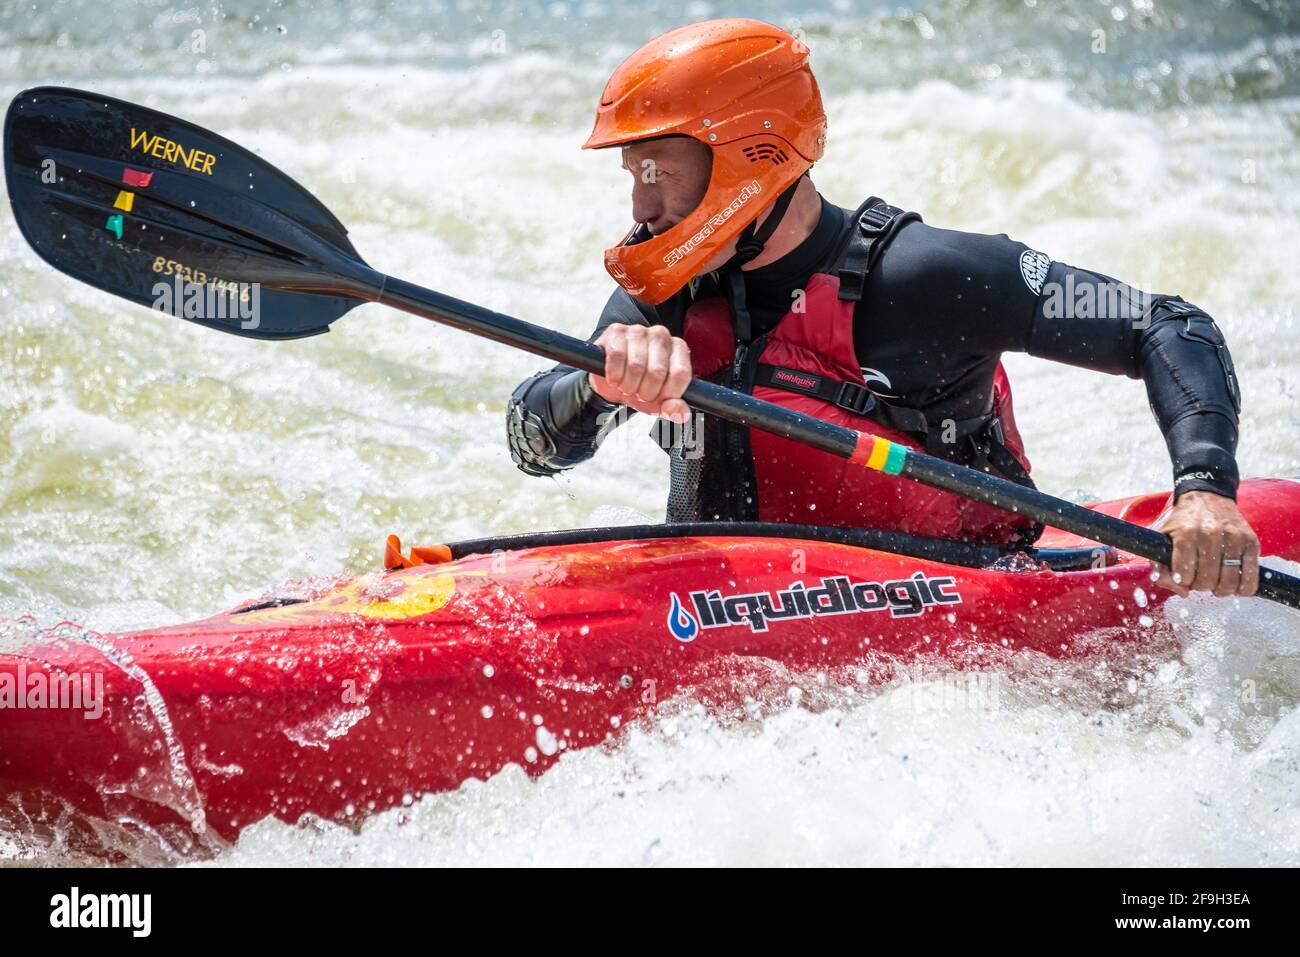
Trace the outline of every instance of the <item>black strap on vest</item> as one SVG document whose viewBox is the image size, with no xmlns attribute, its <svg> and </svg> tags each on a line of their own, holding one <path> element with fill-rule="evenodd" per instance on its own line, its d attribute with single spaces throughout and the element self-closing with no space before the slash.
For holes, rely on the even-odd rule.
<svg viewBox="0 0 1300 957">
<path fill-rule="evenodd" d="M 742 266 L 758 256 L 780 224 L 792 201 L 802 176 L 782 192 L 773 203 L 770 212 L 760 228 L 755 226 L 756 220 L 748 224 L 740 234 L 735 253 L 725 266 L 723 272 L 727 282 L 728 299 L 733 319 L 733 330 L 738 341 L 744 345 L 752 341 L 752 324 L 746 301 L 746 291 Z"/>
<path fill-rule="evenodd" d="M 733 332 L 737 341 L 743 345 L 752 342 L 752 321 L 747 307 L 746 290 L 743 274 L 739 267 L 729 267 L 722 273 L 727 283 L 726 291 L 732 319 Z"/>
<path fill-rule="evenodd" d="M 876 397 L 865 385 L 799 370 L 762 363 L 757 363 L 755 384 L 774 387 L 818 398 L 858 415 L 870 415 L 880 403 Z"/>
<path fill-rule="evenodd" d="M 902 226 L 909 222 L 920 221 L 920 215 L 885 203 L 877 197 L 871 197 L 854 213 L 858 223 L 852 230 L 838 262 L 839 299 L 856 302 L 861 299 L 867 278 L 884 248 Z"/>
<path fill-rule="evenodd" d="M 931 424 L 919 409 L 891 404 L 879 398 L 864 384 L 791 368 L 759 363 L 755 383 L 818 398 L 845 410 L 897 431 L 911 435 L 924 445 L 927 453 L 962 463 L 989 463 L 1014 481 L 1028 480 L 1028 475 L 1005 447 L 1005 438 L 1000 419 L 985 415 L 972 418 Z M 1003 458 L 998 452 L 1004 452 L 1015 467 L 1010 471 L 994 460 Z"/>
</svg>

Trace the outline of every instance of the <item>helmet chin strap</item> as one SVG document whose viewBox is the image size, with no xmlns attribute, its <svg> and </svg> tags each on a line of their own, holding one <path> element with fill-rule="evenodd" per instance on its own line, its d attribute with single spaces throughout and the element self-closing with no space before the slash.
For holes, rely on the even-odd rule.
<svg viewBox="0 0 1300 957">
<path fill-rule="evenodd" d="M 756 227 L 755 222 L 748 224 L 739 236 L 735 254 L 722 268 L 722 275 L 726 278 L 735 336 L 741 342 L 747 344 L 752 340 L 752 325 L 746 302 L 746 293 L 743 273 L 741 267 L 761 254 L 766 244 L 779 226 L 785 215 L 803 178 L 801 177 L 783 191 L 772 205 L 770 212 L 760 227 Z"/>
</svg>

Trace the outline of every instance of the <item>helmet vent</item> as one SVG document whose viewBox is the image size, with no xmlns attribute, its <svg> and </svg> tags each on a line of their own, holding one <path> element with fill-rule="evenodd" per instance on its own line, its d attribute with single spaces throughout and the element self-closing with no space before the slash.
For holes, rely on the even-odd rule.
<svg viewBox="0 0 1300 957">
<path fill-rule="evenodd" d="M 788 160 L 788 156 L 780 146 L 772 143 L 763 143 L 752 146 L 744 147 L 742 151 L 752 164 L 769 160 L 775 165 L 783 164 Z"/>
</svg>

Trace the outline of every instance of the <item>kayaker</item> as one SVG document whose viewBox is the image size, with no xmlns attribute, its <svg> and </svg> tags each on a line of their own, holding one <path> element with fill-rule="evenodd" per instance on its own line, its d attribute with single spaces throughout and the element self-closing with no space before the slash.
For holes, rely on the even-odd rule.
<svg viewBox="0 0 1300 957">
<path fill-rule="evenodd" d="M 1032 486 L 1000 356 L 1010 350 L 1143 381 L 1173 464 L 1174 505 L 1162 527 L 1175 543 L 1172 569 L 1160 569 L 1160 583 L 1182 594 L 1201 589 L 1221 596 L 1254 594 L 1258 581 L 1258 539 L 1236 507 L 1238 384 L 1223 335 L 1207 312 L 1177 296 L 1145 293 L 1096 272 L 1066 265 L 1006 237 L 941 229 L 872 196 L 855 211 L 838 207 L 819 195 L 807 172 L 824 151 L 826 120 L 805 46 L 786 32 L 759 21 L 732 19 L 687 25 L 650 41 L 619 66 L 604 89 L 587 149 L 618 148 L 632 179 L 632 232 L 604 258 L 617 284 L 592 337 L 607 353 L 604 377 L 561 365 L 523 381 L 509 402 L 508 433 L 513 459 L 529 475 L 551 475 L 585 461 L 630 409 L 658 416 L 657 433 L 670 458 L 669 521 L 754 520 L 877 527 L 969 540 L 1030 545 L 1040 530 L 1027 520 L 958 496 L 874 472 L 784 439 L 692 413 L 680 397 L 694 374 L 784 405 Z"/>
</svg>

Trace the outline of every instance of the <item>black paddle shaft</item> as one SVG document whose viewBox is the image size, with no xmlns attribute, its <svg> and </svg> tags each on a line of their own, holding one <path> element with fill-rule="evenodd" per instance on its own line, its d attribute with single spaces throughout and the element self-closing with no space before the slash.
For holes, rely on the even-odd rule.
<svg viewBox="0 0 1300 957">
<path fill-rule="evenodd" d="M 597 346 L 377 272 L 361 260 L 340 222 L 306 189 L 243 147 L 184 120 L 102 95 L 54 86 L 20 92 L 11 104 L 5 118 L 5 177 L 17 223 L 27 241 L 47 262 L 75 278 L 128 300 L 230 333 L 259 339 L 288 339 L 317 334 L 362 301 L 380 302 L 595 374 L 604 372 L 604 354 Z M 1069 503 L 994 476 L 900 447 L 903 477 L 1011 511 L 1168 566 L 1173 546 L 1164 534 Z M 696 378 L 682 397 L 695 409 L 862 463 L 862 434 Z M 1260 594 L 1300 608 L 1300 580 L 1262 568 Z M 218 292 L 215 309 L 195 305 L 194 289 Z"/>
<path fill-rule="evenodd" d="M 1019 484 L 910 449 L 900 474 L 915 481 L 992 505 L 1169 566 L 1172 559 L 1172 542 L 1164 533 L 1100 513 Z M 598 375 L 605 371 L 604 353 L 598 346 L 392 277 L 380 279 L 381 289 L 376 301 Z M 683 397 L 694 409 L 796 441 L 844 459 L 854 456 L 860 433 L 700 379 L 693 379 Z M 1262 567 L 1259 594 L 1294 607 L 1300 607 L 1300 580 Z"/>
</svg>

